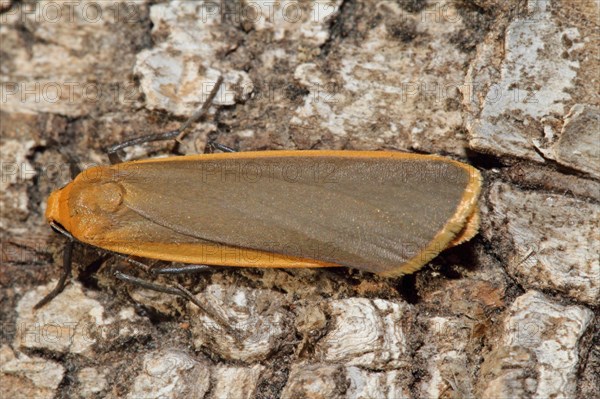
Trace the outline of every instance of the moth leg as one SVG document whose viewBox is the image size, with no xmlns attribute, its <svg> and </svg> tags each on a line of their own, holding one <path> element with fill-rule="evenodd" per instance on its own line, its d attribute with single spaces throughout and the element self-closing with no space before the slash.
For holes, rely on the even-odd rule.
<svg viewBox="0 0 600 399">
<path fill-rule="evenodd" d="M 152 264 L 152 266 L 147 265 L 132 258 L 118 253 L 112 253 L 117 257 L 121 258 L 137 267 L 141 269 L 146 273 L 151 275 L 164 274 L 176 275 L 177 274 L 196 273 L 215 270 L 213 266 L 197 264 L 192 264 L 180 266 L 172 266 L 161 268 L 154 268 Z"/>
<path fill-rule="evenodd" d="M 152 273 L 159 274 L 179 274 L 194 273 L 214 270 L 214 267 L 206 265 L 200 265 L 190 264 L 192 265 L 187 265 L 176 267 L 169 267 L 154 269 L 153 268 Z"/>
<path fill-rule="evenodd" d="M 144 263 L 138 261 L 128 256 L 123 255 L 118 253 L 113 253 L 114 256 L 121 258 L 144 271 L 146 273 L 151 275 L 164 274 L 169 274 L 174 275 L 179 274 L 194 273 L 213 270 L 215 268 L 207 265 L 193 264 L 186 265 L 180 266 L 172 266 L 161 268 L 154 268 L 153 265 L 148 265 Z"/>
<path fill-rule="evenodd" d="M 218 92 L 223 81 L 223 77 L 219 76 L 207 99 L 197 111 L 179 128 L 180 133 L 175 140 L 180 141 L 185 135 L 185 131 L 190 125 L 198 120 L 207 112 L 211 105 Z"/>
<path fill-rule="evenodd" d="M 179 296 L 192 302 L 202 310 L 206 312 L 203 306 L 191 292 L 179 284 L 177 283 L 172 283 L 172 286 L 167 286 L 158 284 L 122 273 L 117 271 L 114 276 L 117 278 L 151 290 L 167 293 Z M 116 256 L 124 259 L 133 265 L 141 269 L 148 274 L 153 274 L 155 273 L 150 266 L 126 256 L 116 254 Z"/>
<path fill-rule="evenodd" d="M 182 140 L 186 133 L 186 129 L 205 115 L 217 94 L 223 81 L 223 77 L 221 75 L 217 80 L 208 97 L 201 107 L 181 125 L 178 129 L 162 133 L 147 135 L 131 139 L 107 148 L 106 150 L 111 164 L 115 164 L 124 162 L 118 153 L 118 151 L 131 146 L 157 141 L 171 140 L 174 139 L 178 142 Z"/>
<path fill-rule="evenodd" d="M 109 160 L 111 164 L 117 164 L 123 162 L 123 160 L 117 151 L 119 151 L 125 148 L 140 144 L 157 141 L 161 141 L 175 139 L 180 133 L 180 129 L 170 131 L 166 132 L 157 134 L 147 135 L 131 139 L 107 148 L 106 150 Z"/>
<path fill-rule="evenodd" d="M 149 274 L 153 274 L 152 270 L 152 266 L 146 265 L 145 263 L 137 261 L 129 256 L 123 255 L 119 253 L 113 252 L 111 252 L 111 254 L 118 258 L 122 259 L 135 266 L 142 270 L 146 273 Z"/>
<path fill-rule="evenodd" d="M 204 153 L 213 153 L 216 151 L 214 150 L 219 150 L 223 152 L 229 153 L 238 152 L 232 148 L 214 141 L 208 141 L 206 145 Z"/>
<path fill-rule="evenodd" d="M 196 305 L 199 309 L 214 320 L 229 334 L 235 339 L 237 346 L 241 345 L 241 337 L 238 332 L 233 329 L 220 315 L 208 309 L 187 289 L 178 283 L 174 283 L 170 286 L 158 284 L 117 271 L 113 275 L 120 280 L 146 289 L 178 296 L 182 298 L 190 301 Z"/>
<path fill-rule="evenodd" d="M 204 311 L 206 311 L 202 305 L 191 292 L 176 282 L 171 286 L 163 285 L 155 283 L 117 271 L 113 274 L 118 279 L 140 287 L 155 291 L 179 296 L 192 302 L 197 306 Z"/>
</svg>

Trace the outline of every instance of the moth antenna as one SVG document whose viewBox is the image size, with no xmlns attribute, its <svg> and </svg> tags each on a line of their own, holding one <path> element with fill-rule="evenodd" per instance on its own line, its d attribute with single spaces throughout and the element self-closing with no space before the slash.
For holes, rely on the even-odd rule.
<svg viewBox="0 0 600 399">
<path fill-rule="evenodd" d="M 67 280 L 71 275 L 72 271 L 72 255 L 75 241 L 69 240 L 64 249 L 63 256 L 63 273 L 60 278 L 57 284 L 52 291 L 43 298 L 33 307 L 35 310 L 39 309 L 48 303 L 52 300 L 62 292 L 66 286 Z"/>
</svg>

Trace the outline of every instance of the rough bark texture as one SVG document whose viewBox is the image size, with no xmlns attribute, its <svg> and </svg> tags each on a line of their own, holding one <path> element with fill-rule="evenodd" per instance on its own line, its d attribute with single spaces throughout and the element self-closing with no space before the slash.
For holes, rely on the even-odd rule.
<svg viewBox="0 0 600 399">
<path fill-rule="evenodd" d="M 0 120 L 2 164 L 2 259 L 0 267 L 0 372 L 3 397 L 258 398 L 508 398 L 553 398 L 600 397 L 600 278 L 598 221 L 600 217 L 600 98 L 598 94 L 598 2 L 554 0 L 494 1 L 375 0 L 174 2 L 149 1 L 0 1 Z M 77 157 L 83 166 L 108 162 L 103 148 L 131 137 L 174 129 L 200 105 L 220 75 L 225 81 L 207 117 L 192 127 L 179 153 L 201 152 L 209 139 L 243 150 L 280 149 L 388 149 L 444 154 L 474 164 L 485 178 L 480 236 L 444 253 L 415 275 L 389 280 L 351 270 L 275 270 L 222 268 L 176 279 L 195 293 L 208 313 L 182 299 L 126 285 L 112 277 L 116 269 L 132 272 L 132 266 L 88 248 L 77 247 L 75 275 L 64 292 L 44 308 L 34 312 L 31 307 L 54 286 L 59 275 L 63 238 L 51 232 L 43 217 L 47 195 L 70 180 L 68 156 Z M 156 143 L 127 150 L 127 159 L 172 153 L 174 143 Z"/>
</svg>

